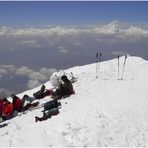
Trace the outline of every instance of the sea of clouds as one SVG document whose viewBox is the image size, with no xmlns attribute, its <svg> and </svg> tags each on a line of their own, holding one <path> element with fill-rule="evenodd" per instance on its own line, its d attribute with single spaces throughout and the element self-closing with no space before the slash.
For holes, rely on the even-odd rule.
<svg viewBox="0 0 148 148">
<path fill-rule="evenodd" d="M 13 88 L 22 86 L 26 89 L 33 88 L 47 81 L 52 73 L 58 70 L 78 65 L 93 63 L 95 62 L 95 55 L 97 51 L 101 52 L 103 53 L 102 60 L 107 60 L 112 58 L 118 55 L 128 54 L 142 57 L 147 60 L 148 58 L 148 29 L 147 24 L 143 23 L 139 24 L 125 23 L 117 21 L 113 21 L 109 23 L 103 23 L 91 25 L 52 25 L 39 27 L 35 27 L 15 28 L 3 26 L 0 27 L 0 53 L 1 51 L 0 60 L 0 80 L 1 84 L 0 94 L 8 94 L 12 91 L 21 90 Z M 14 80 L 18 81 L 17 85 Z M 14 83 L 13 85 L 9 83 Z M 21 82 L 21 85 L 18 84 Z"/>
</svg>

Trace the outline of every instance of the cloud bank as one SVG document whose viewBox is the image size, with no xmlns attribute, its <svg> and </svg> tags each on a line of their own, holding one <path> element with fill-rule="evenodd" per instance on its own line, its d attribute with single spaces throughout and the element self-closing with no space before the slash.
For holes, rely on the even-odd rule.
<svg viewBox="0 0 148 148">
<path fill-rule="evenodd" d="M 142 24 L 140 25 L 131 24 L 118 22 L 119 21 L 114 21 L 107 24 L 85 25 L 61 26 L 49 26 L 37 28 L 21 28 L 0 27 L 0 51 L 8 50 L 17 51 L 26 51 L 37 52 L 41 51 L 51 53 L 55 56 L 62 54 L 69 54 L 76 53 L 80 52 L 84 54 L 88 53 L 92 53 L 98 49 L 104 51 L 106 55 L 108 52 L 125 51 L 133 53 L 139 53 L 137 50 L 147 50 L 148 44 L 147 45 L 148 35 L 148 27 Z M 144 54 L 141 55 L 145 56 Z"/>
<path fill-rule="evenodd" d="M 16 29 L 8 27 L 1 27 L 0 30 L 0 37 L 10 38 L 19 38 L 28 39 L 24 37 L 35 38 L 46 38 L 47 40 L 51 38 L 58 37 L 79 37 L 79 35 L 85 35 L 103 37 L 109 37 L 111 36 L 115 38 L 116 39 L 132 39 L 133 35 L 138 40 L 148 37 L 148 28 L 141 26 L 137 26 L 129 24 L 130 25 L 126 24 L 127 25 L 122 24 L 117 21 L 114 21 L 107 24 L 97 25 L 82 25 L 76 26 L 78 25 L 72 26 L 53 26 L 37 28 L 28 28 Z M 37 44 L 36 40 L 23 40 L 22 43 L 19 44 L 24 45 L 22 44 L 30 45 L 35 45 Z M 136 37 L 139 36 L 138 38 Z"/>
<path fill-rule="evenodd" d="M 12 65 L 0 65 L 0 80 L 5 77 L 5 78 L 9 77 L 10 78 L 22 76 L 27 78 L 28 79 L 27 84 L 27 88 L 30 89 L 40 85 L 44 82 L 48 81 L 52 73 L 57 71 L 57 70 L 53 68 L 47 69 L 49 68 L 42 68 L 38 71 L 36 71 L 26 66 L 16 67 L 18 66 Z M 6 90 L 2 90 L 5 92 L 6 92 Z"/>
<path fill-rule="evenodd" d="M 126 23 L 117 21 L 113 21 L 109 23 L 89 25 L 69 25 L 54 26 L 54 25 L 35 28 L 22 28 L 0 27 L 0 68 L 0 80 L 4 89 L 9 88 L 10 84 L 9 83 L 6 87 L 4 82 L 8 82 L 8 81 L 15 83 L 12 79 L 17 79 L 19 77 L 18 83 L 25 83 L 26 88 L 32 88 L 40 85 L 44 81 L 48 81 L 50 74 L 58 69 L 59 70 L 78 65 L 93 63 L 96 61 L 95 56 L 97 51 L 102 52 L 102 60 L 107 60 L 116 57 L 117 55 L 130 54 L 130 55 L 143 57 L 144 59 L 148 60 L 148 24 L 138 24 Z M 22 82 L 20 79 L 26 79 Z"/>
</svg>

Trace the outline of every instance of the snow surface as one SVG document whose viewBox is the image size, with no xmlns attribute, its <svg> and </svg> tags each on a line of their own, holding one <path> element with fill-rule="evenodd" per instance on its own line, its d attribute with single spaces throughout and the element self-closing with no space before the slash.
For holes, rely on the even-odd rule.
<svg viewBox="0 0 148 148">
<path fill-rule="evenodd" d="M 117 58 L 109 61 L 101 62 L 99 76 L 96 80 L 95 75 L 96 63 L 88 65 L 75 67 L 65 70 L 66 73 L 74 72 L 72 73 L 78 77 L 78 81 L 73 84 L 76 94 L 61 100 L 62 107 L 59 114 L 45 121 L 35 123 L 35 116 L 42 116 L 42 108 L 27 112 L 27 113 L 4 122 L 10 124 L 0 129 L 0 146 L 3 147 L 11 146 L 15 147 L 20 146 L 31 147 L 35 146 L 39 147 L 56 146 L 79 146 L 84 147 L 105 146 L 123 146 L 148 146 L 148 62 L 141 58 L 128 56 L 123 80 L 118 80 Z M 25 94 L 31 95 L 41 88 L 39 87 L 17 95 L 21 97 Z M 49 100 L 51 100 L 49 96 L 44 99 L 40 100 L 40 104 Z M 45 84 L 48 89 L 53 87 L 50 81 Z M 124 57 L 120 57 L 121 74 Z"/>
</svg>

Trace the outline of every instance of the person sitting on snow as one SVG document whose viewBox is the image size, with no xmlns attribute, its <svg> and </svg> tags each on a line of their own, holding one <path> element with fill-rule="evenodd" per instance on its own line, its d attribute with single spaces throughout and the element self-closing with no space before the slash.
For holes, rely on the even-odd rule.
<svg viewBox="0 0 148 148">
<path fill-rule="evenodd" d="M 21 99 L 14 94 L 11 94 L 11 96 L 13 100 L 13 112 L 18 111 L 16 112 L 21 112 L 27 110 L 31 107 L 34 107 L 38 105 L 39 103 L 40 102 L 30 103 L 32 102 L 25 104 L 27 105 L 24 105 L 26 100 L 26 98 L 27 96 L 30 97 L 27 95 L 23 95 L 26 97 L 24 98 L 23 96 L 23 99 Z M 32 101 L 34 100 L 29 100 Z"/>
<path fill-rule="evenodd" d="M 2 114 L 2 110 L 4 102 L 4 98 L 0 99 L 0 118 Z"/>
<path fill-rule="evenodd" d="M 6 100 L 8 99 L 4 97 L 3 99 L 2 106 L 2 110 L 1 114 L 2 120 L 4 120 L 11 119 L 13 116 L 13 105 L 10 101 Z"/>
<path fill-rule="evenodd" d="M 71 82 L 67 77 L 68 76 L 64 75 L 61 77 L 61 80 L 64 82 L 60 84 L 59 87 L 60 88 L 57 88 L 55 92 L 52 92 L 53 99 L 59 99 L 63 97 L 64 96 L 68 96 L 72 94 L 74 94 L 73 86 Z"/>
<path fill-rule="evenodd" d="M 24 101 L 19 98 L 19 97 L 14 94 L 11 94 L 12 101 L 13 105 L 13 110 L 19 112 L 21 112 L 23 108 L 24 104 Z"/>
<path fill-rule="evenodd" d="M 2 116 L 2 111 L 4 103 L 4 98 L 3 98 L 1 99 L 0 100 L 0 122 L 2 122 L 3 121 Z"/>
<path fill-rule="evenodd" d="M 27 95 L 24 95 L 22 99 L 24 102 L 27 101 L 31 103 L 32 102 L 37 99 L 35 97 L 31 97 Z"/>
<path fill-rule="evenodd" d="M 49 95 L 51 95 L 51 91 L 46 89 L 45 90 L 45 85 L 42 85 L 40 90 L 33 94 L 33 96 L 37 99 L 41 99 Z"/>
</svg>

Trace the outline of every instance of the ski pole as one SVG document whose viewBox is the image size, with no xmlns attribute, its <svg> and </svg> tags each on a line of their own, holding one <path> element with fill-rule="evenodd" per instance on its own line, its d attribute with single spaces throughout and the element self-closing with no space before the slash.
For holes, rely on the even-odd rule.
<svg viewBox="0 0 148 148">
<path fill-rule="evenodd" d="M 118 59 L 118 81 L 119 79 L 119 56 L 117 57 Z"/>
<path fill-rule="evenodd" d="M 125 56 L 124 63 L 122 72 L 121 79 L 122 81 L 123 79 L 124 69 L 125 67 L 127 56 L 126 54 Z"/>
<path fill-rule="evenodd" d="M 102 55 L 100 51 L 99 58 L 99 62 L 97 66 L 97 75 L 96 79 L 98 77 L 98 73 L 100 68 L 101 57 Z"/>
<path fill-rule="evenodd" d="M 101 57 L 102 55 L 100 51 L 99 57 L 99 61 L 98 72 L 100 68 Z"/>
<path fill-rule="evenodd" d="M 96 79 L 98 76 L 97 72 L 98 64 L 98 51 L 96 54 Z"/>
</svg>

